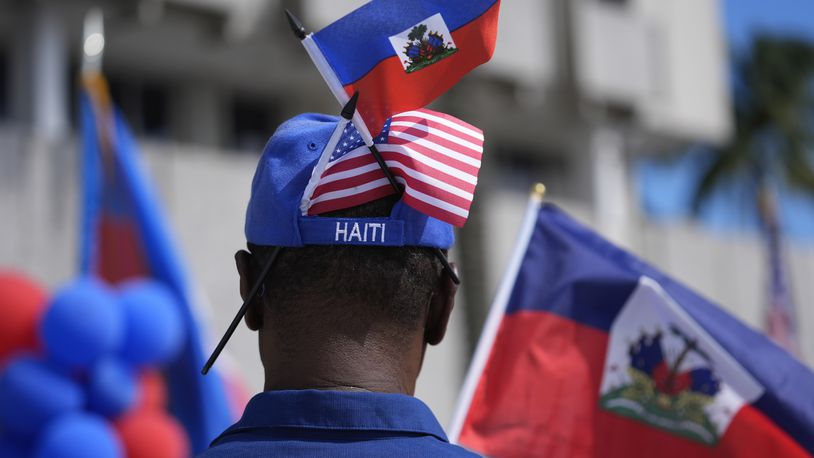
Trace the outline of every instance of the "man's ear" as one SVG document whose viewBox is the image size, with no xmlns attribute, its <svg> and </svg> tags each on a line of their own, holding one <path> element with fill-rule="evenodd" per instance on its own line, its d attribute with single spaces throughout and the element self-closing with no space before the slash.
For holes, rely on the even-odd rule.
<svg viewBox="0 0 814 458">
<path fill-rule="evenodd" d="M 237 269 L 240 279 L 240 294 L 243 301 L 247 298 L 250 290 L 256 279 L 256 273 L 253 268 L 252 261 L 252 255 L 248 252 L 244 250 L 239 250 L 235 255 L 235 260 Z M 263 324 L 263 302 L 261 298 L 255 297 L 254 301 L 248 307 L 244 319 L 248 328 L 254 331 L 259 330 Z"/>
<path fill-rule="evenodd" d="M 451 314 L 454 307 L 455 296 L 459 287 L 452 280 L 449 275 L 443 274 L 439 280 L 439 283 L 432 296 L 427 318 L 425 333 L 425 341 L 431 345 L 437 345 L 442 341 L 445 335 Z M 454 263 L 450 263 L 453 270 L 458 273 L 457 267 Z"/>
</svg>

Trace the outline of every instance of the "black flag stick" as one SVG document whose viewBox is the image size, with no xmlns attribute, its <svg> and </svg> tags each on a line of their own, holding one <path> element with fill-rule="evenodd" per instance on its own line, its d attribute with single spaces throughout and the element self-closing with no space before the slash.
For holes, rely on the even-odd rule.
<svg viewBox="0 0 814 458">
<path fill-rule="evenodd" d="M 375 159 L 390 184 L 398 195 L 400 196 L 403 192 L 399 186 L 392 172 L 389 168 L 374 143 L 367 147 Z M 357 90 L 351 98 L 352 99 L 354 112 L 359 96 L 359 92 Z"/>
<path fill-rule="evenodd" d="M 231 337 L 245 314 L 249 306 L 254 300 L 258 291 L 265 281 L 281 248 L 279 247 L 274 247 L 263 268 L 260 275 L 250 290 L 249 295 L 243 303 L 239 310 L 202 369 L 201 374 L 206 375 L 209 371 L 221 353 L 228 341 Z"/>
<path fill-rule="evenodd" d="M 444 270 L 451 279 L 455 285 L 460 285 L 461 282 L 457 274 L 450 264 L 446 256 L 443 251 L 439 248 L 431 248 L 431 249 L 436 257 L 442 264 Z"/>
<path fill-rule="evenodd" d="M 397 182 L 392 172 L 389 168 L 375 145 L 371 143 L 368 148 L 388 180 L 388 181 L 398 195 L 402 195 L 403 191 Z M 290 27 L 295 36 L 302 42 L 309 35 L 302 23 L 290 10 L 286 9 L 285 14 Z M 444 269 L 456 285 L 460 283 L 460 279 L 450 265 L 446 256 L 440 248 L 432 248 L 433 253 L 439 260 L 442 264 Z M 352 119 L 358 100 L 359 94 L 357 90 L 343 109 L 342 115 L 346 119 L 351 119 L 346 116 L 346 111 L 352 107 L 350 114 Z"/>
<path fill-rule="evenodd" d="M 297 37 L 298 39 L 302 40 L 306 38 L 307 34 L 306 30 L 299 19 L 290 12 L 290 10 L 286 9 L 285 12 L 288 22 L 293 32 Z"/>
<path fill-rule="evenodd" d="M 374 143 L 368 147 L 383 172 L 391 185 L 394 189 L 397 194 L 401 195 L 403 192 L 396 181 L 394 176 L 385 162 L 383 158 Z M 355 94 L 358 95 L 358 92 Z"/>
<path fill-rule="evenodd" d="M 356 111 L 356 108 L 359 96 L 359 92 L 358 91 L 353 94 L 351 98 L 343 108 L 341 114 L 342 117 L 348 121 L 352 121 L 352 119 Z"/>
</svg>

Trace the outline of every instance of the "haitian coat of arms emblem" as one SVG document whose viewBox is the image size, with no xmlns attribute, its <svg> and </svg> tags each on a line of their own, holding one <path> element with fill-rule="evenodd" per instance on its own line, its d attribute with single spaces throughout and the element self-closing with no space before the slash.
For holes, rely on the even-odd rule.
<svg viewBox="0 0 814 458">
<path fill-rule="evenodd" d="M 653 280 L 642 278 L 637 288 L 616 318 L 611 328 L 604 372 L 600 392 L 599 404 L 603 409 L 710 446 L 717 443 L 738 411 L 742 406 L 755 400 L 763 393 L 763 388 Z"/>
<path fill-rule="evenodd" d="M 660 329 L 652 334 L 642 333 L 639 339 L 629 345 L 629 364 L 627 371 L 630 381 L 602 395 L 600 403 L 605 409 L 639 420 L 660 419 L 657 423 L 688 437 L 707 443 L 715 443 L 718 438 L 718 431 L 704 408 L 713 402 L 715 396 L 720 390 L 720 382 L 709 365 L 699 366 L 689 370 L 681 370 L 688 357 L 698 355 L 708 364 L 709 359 L 698 347 L 698 342 L 685 336 L 678 327 L 672 326 L 670 332 L 683 339 L 683 347 L 670 352 L 663 346 L 664 333 Z M 667 359 L 672 352 L 672 360 Z"/>
<path fill-rule="evenodd" d="M 407 73 L 415 72 L 434 64 L 452 55 L 458 51 L 450 32 L 440 13 L 424 20 L 412 27 L 396 35 L 390 37 L 390 41 L 400 58 L 402 65 Z"/>
</svg>

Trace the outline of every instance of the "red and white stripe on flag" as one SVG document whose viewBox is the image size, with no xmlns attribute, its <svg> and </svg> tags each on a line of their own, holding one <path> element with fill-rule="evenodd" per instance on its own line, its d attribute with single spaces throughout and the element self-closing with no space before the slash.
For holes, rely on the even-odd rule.
<svg viewBox="0 0 814 458">
<path fill-rule="evenodd" d="M 379 151 L 398 182 L 404 186 L 404 200 L 406 204 L 427 215 L 460 227 L 466 222 L 475 190 L 483 152 L 484 137 L 481 130 L 452 116 L 425 109 L 400 113 L 389 120 L 380 136 L 374 139 Z M 338 157 L 328 163 L 310 197 L 309 216 L 357 206 L 390 195 L 393 191 L 375 159 L 366 146 L 362 145 L 346 153 L 339 150 L 347 138 L 343 137 L 336 151 Z M 353 139 L 352 133 L 345 136 Z"/>
</svg>

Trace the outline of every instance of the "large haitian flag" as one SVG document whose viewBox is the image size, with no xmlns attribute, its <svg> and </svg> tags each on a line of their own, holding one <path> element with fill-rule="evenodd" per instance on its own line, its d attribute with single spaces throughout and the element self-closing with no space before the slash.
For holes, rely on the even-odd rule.
<svg viewBox="0 0 814 458">
<path fill-rule="evenodd" d="M 194 311 L 194 298 L 184 268 L 172 242 L 157 197 L 142 168 L 136 144 L 122 116 L 112 106 L 104 79 L 100 75 L 88 77 L 81 99 L 83 158 L 82 182 L 84 207 L 82 221 L 80 256 L 82 273 L 95 275 L 112 284 L 140 277 L 149 277 L 166 285 L 175 294 L 186 329 L 186 340 L 181 354 L 164 369 L 169 393 L 168 403 L 172 414 L 179 419 L 187 431 L 193 451 L 197 453 L 207 448 L 210 441 L 223 431 L 233 420 L 225 387 L 217 373 L 201 378 L 199 371 L 205 360 L 198 324 Z"/>
<path fill-rule="evenodd" d="M 315 34 L 313 38 L 349 96 L 360 91 L 358 109 L 371 133 L 379 133 L 387 119 L 396 114 L 424 107 L 448 90 L 475 67 L 490 60 L 495 48 L 500 0 L 373 0 Z"/>
<path fill-rule="evenodd" d="M 767 339 L 703 298 L 573 221 L 554 206 L 534 204 L 513 263 L 497 298 L 465 386 L 451 438 L 476 451 L 495 457 L 814 457 L 814 373 Z"/>
</svg>

